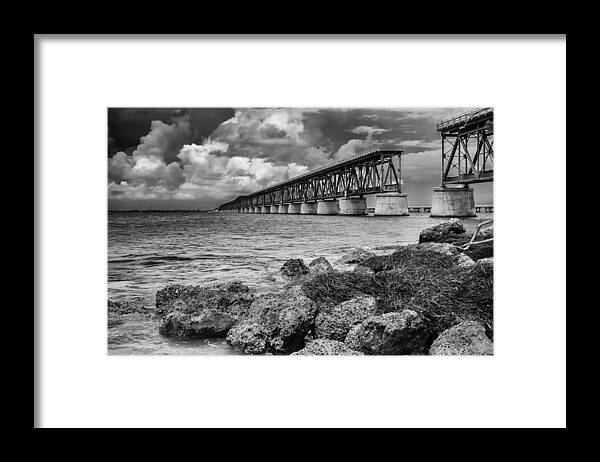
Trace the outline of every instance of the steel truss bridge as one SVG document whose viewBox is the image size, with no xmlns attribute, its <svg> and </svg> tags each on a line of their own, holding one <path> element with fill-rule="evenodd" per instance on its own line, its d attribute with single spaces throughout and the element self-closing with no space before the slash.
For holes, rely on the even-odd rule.
<svg viewBox="0 0 600 462">
<path fill-rule="evenodd" d="M 442 149 L 442 176 L 441 180 L 442 186 L 449 184 L 467 184 L 493 181 L 493 108 L 485 108 L 468 112 L 439 122 L 436 126 L 436 130 L 441 133 Z"/>
<path fill-rule="evenodd" d="M 401 150 L 372 150 L 332 163 L 320 168 L 270 186 L 264 189 L 248 195 L 240 196 L 229 202 L 219 206 L 219 210 L 231 210 L 291 203 L 307 202 L 377 193 L 394 192 L 401 193 Z"/>
</svg>

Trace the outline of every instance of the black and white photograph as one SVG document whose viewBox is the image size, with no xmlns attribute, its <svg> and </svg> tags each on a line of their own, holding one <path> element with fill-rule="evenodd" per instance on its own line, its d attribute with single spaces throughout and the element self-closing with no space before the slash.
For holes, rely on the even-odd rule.
<svg viewBox="0 0 600 462">
<path fill-rule="evenodd" d="M 457 355 L 491 355 L 493 351 L 493 107 L 479 108 L 108 108 L 108 353 L 113 354 Z"/>
</svg>

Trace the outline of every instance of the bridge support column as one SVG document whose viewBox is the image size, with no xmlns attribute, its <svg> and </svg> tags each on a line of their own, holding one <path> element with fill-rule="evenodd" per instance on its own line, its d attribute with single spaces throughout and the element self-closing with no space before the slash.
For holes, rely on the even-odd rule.
<svg viewBox="0 0 600 462">
<path fill-rule="evenodd" d="M 366 211 L 366 198 L 362 197 L 348 197 L 346 198 L 340 198 L 339 203 L 339 215 L 365 215 Z"/>
<path fill-rule="evenodd" d="M 262 206 L 261 208 L 261 212 L 262 214 L 266 214 L 270 213 L 270 206 Z"/>
<path fill-rule="evenodd" d="M 301 205 L 300 210 L 300 214 L 316 214 L 317 212 L 317 203 L 315 202 L 302 202 Z"/>
<path fill-rule="evenodd" d="M 278 210 L 279 206 L 277 205 L 271 205 L 270 208 L 270 213 L 274 214 L 278 213 Z"/>
<path fill-rule="evenodd" d="M 317 203 L 317 215 L 335 215 L 339 214 L 339 205 L 337 199 L 331 200 L 319 200 Z"/>
<path fill-rule="evenodd" d="M 433 187 L 431 217 L 476 217 L 473 188 L 469 187 L 458 188 L 438 187 Z"/>
<path fill-rule="evenodd" d="M 258 214 L 262 213 L 261 212 L 261 207 L 257 206 L 256 205 L 253 209 L 253 213 Z"/>
<path fill-rule="evenodd" d="M 288 204 L 280 204 L 278 208 L 278 213 L 281 214 L 287 214 L 288 212 Z"/>
<path fill-rule="evenodd" d="M 407 194 L 402 193 L 385 193 L 376 195 L 376 201 L 374 215 L 379 216 L 405 216 L 409 215 Z"/>
<path fill-rule="evenodd" d="M 289 205 L 288 203 L 288 208 L 287 213 L 290 214 L 300 214 L 301 212 L 301 204 L 297 203 L 290 203 Z"/>
</svg>

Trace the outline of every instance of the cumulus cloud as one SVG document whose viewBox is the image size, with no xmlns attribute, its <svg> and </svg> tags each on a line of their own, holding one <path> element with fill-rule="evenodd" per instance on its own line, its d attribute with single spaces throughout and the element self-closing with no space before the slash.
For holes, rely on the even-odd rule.
<svg viewBox="0 0 600 462">
<path fill-rule="evenodd" d="M 366 134 L 367 136 L 367 140 L 371 140 L 374 135 L 385 133 L 391 131 L 388 129 L 383 129 L 375 127 L 365 126 L 357 126 L 352 129 L 351 132 L 357 134 Z"/>
<path fill-rule="evenodd" d="M 335 153 L 334 160 L 341 160 L 347 157 L 352 156 L 359 153 L 364 151 L 373 146 L 369 140 L 355 139 L 351 139 L 339 148 L 339 150 Z"/>
<path fill-rule="evenodd" d="M 108 160 L 109 197 L 146 198 L 167 198 L 174 193 L 185 180 L 177 158 L 182 144 L 189 141 L 192 134 L 189 122 L 189 117 L 184 115 L 175 119 L 171 125 L 158 120 L 151 122 L 150 130 L 147 135 L 141 137 L 139 145 L 131 154 L 121 151 Z"/>
<path fill-rule="evenodd" d="M 281 162 L 294 162 L 311 167 L 318 166 L 331 158 L 332 152 L 321 145 L 325 138 L 318 126 L 307 124 L 307 115 L 313 110 L 282 108 L 284 109 L 272 108 L 265 109 L 245 108 L 237 110 L 234 116 L 220 125 L 211 135 L 211 139 L 226 142 L 230 146 L 227 155 L 232 156 L 258 157 Z"/>
<path fill-rule="evenodd" d="M 149 133 L 140 139 L 140 143 L 134 153 L 134 156 L 153 157 L 159 158 L 166 162 L 177 161 L 177 156 L 182 145 L 191 141 L 192 133 L 189 120 L 189 116 L 185 115 L 176 119 L 172 124 L 167 124 L 159 120 L 151 121 L 151 128 Z"/>
<path fill-rule="evenodd" d="M 426 149 L 438 148 L 441 146 L 441 142 L 438 138 L 434 140 L 402 140 L 400 144 L 404 147 L 413 147 L 417 148 Z"/>
<path fill-rule="evenodd" d="M 209 139 L 201 144 L 187 144 L 182 147 L 177 155 L 178 162 L 166 163 L 155 151 L 138 149 L 131 156 L 121 151 L 108 160 L 109 181 L 108 192 L 110 198 L 145 199 L 196 199 L 207 197 L 218 200 L 235 195 L 246 194 L 309 171 L 309 167 L 294 162 L 278 164 L 262 158 L 235 155 L 228 158 L 229 143 Z M 160 137 L 153 137 L 154 145 L 161 145 Z"/>
</svg>

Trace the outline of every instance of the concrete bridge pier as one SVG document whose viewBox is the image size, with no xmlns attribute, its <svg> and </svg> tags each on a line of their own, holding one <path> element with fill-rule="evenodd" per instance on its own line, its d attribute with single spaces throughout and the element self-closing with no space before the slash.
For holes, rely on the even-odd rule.
<svg viewBox="0 0 600 462">
<path fill-rule="evenodd" d="M 405 216 L 409 215 L 407 194 L 402 193 L 385 193 L 376 195 L 376 201 L 374 215 L 379 216 Z"/>
<path fill-rule="evenodd" d="M 473 188 L 469 187 L 454 188 L 444 187 L 434 187 L 432 199 L 431 217 L 476 217 Z"/>
<path fill-rule="evenodd" d="M 344 198 L 340 198 L 339 203 L 339 215 L 365 215 L 367 207 L 366 204 L 366 198 L 362 197 L 348 197 Z"/>
<path fill-rule="evenodd" d="M 255 206 L 253 210 L 253 213 L 258 214 L 262 213 L 261 212 L 261 207 L 259 206 Z"/>
<path fill-rule="evenodd" d="M 275 214 L 279 213 L 278 212 L 279 206 L 277 205 L 271 205 L 270 208 L 270 213 Z"/>
<path fill-rule="evenodd" d="M 261 214 L 266 214 L 270 213 L 270 206 L 262 206 L 261 209 Z"/>
<path fill-rule="evenodd" d="M 317 215 L 335 215 L 339 214 L 339 205 L 336 199 L 330 200 L 321 200 L 317 201 Z"/>
<path fill-rule="evenodd" d="M 299 203 L 289 203 L 288 206 L 287 213 L 290 214 L 300 214 L 301 212 L 301 204 Z"/>
<path fill-rule="evenodd" d="M 317 212 L 317 203 L 315 202 L 302 202 L 301 205 L 300 210 L 300 214 L 316 214 Z"/>
<path fill-rule="evenodd" d="M 278 214 L 287 214 L 288 212 L 288 204 L 280 204 L 278 208 Z"/>
</svg>

